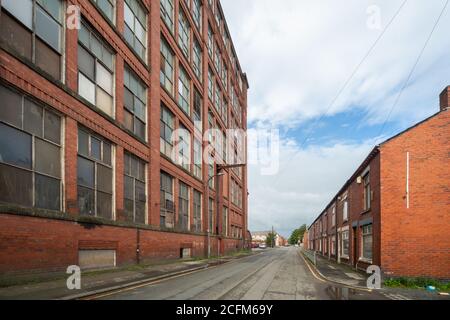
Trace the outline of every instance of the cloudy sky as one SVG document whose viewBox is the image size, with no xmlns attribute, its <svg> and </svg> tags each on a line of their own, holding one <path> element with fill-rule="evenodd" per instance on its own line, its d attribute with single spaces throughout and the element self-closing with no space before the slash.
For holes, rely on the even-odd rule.
<svg viewBox="0 0 450 320">
<path fill-rule="evenodd" d="M 384 139 L 437 112 L 439 108 L 438 95 L 450 81 L 450 5 L 442 12 L 447 0 L 388 0 L 384 1 L 346 0 L 221 0 L 227 21 L 241 65 L 248 76 L 250 86 L 248 106 L 250 128 L 280 129 L 279 173 L 270 176 L 262 175 L 259 166 L 252 165 L 249 169 L 249 226 L 251 231 L 268 230 L 273 225 L 278 232 L 288 236 L 293 229 L 304 223 L 310 224 L 323 209 L 372 148 Z"/>
</svg>

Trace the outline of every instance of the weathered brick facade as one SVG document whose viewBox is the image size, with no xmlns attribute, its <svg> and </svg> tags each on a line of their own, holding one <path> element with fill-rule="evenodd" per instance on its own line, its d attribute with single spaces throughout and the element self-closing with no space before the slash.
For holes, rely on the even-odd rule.
<svg viewBox="0 0 450 320">
<path fill-rule="evenodd" d="M 196 27 L 192 12 L 195 0 L 189 1 L 189 8 L 184 0 L 174 0 L 173 34 L 161 18 L 160 0 L 137 0 L 147 12 L 147 60 L 140 58 L 124 38 L 125 21 L 124 12 L 125 0 L 115 0 L 114 21 L 109 21 L 94 0 L 63 0 L 63 13 L 70 4 L 79 6 L 82 17 L 114 51 L 114 114 L 110 117 L 78 94 L 78 45 L 79 30 L 63 28 L 63 81 L 57 80 L 18 53 L 12 43 L 2 40 L 0 51 L 0 84 L 58 112 L 62 117 L 63 147 L 62 210 L 58 212 L 18 206 L 12 203 L 0 203 L 0 273 L 9 272 L 63 270 L 69 265 L 78 264 L 78 250 L 90 249 L 116 250 L 116 266 L 156 259 L 179 259 L 183 248 L 190 248 L 192 256 L 204 256 L 207 252 L 208 202 L 205 195 L 209 176 L 207 163 L 203 163 L 202 179 L 196 178 L 192 170 L 186 170 L 160 153 L 160 108 L 162 103 L 174 114 L 176 129 L 182 124 L 194 136 L 194 122 L 191 116 L 181 110 L 178 101 L 178 73 L 182 65 L 190 79 L 190 96 L 191 114 L 194 103 L 194 87 L 202 97 L 201 108 L 204 133 L 208 128 L 208 112 L 212 113 L 222 131 L 232 127 L 232 120 L 241 116 L 241 129 L 246 130 L 247 80 L 239 65 L 231 39 L 225 44 L 221 33 L 228 32 L 225 20 L 219 28 L 215 18 L 216 11 L 223 15 L 219 2 L 214 9 L 205 1 L 198 1 L 201 5 L 201 31 Z M 81 125 L 111 142 L 114 147 L 114 176 L 113 219 L 109 221 L 95 217 L 86 217 L 80 214 L 78 206 L 77 177 L 78 129 Z M 216 254 L 219 242 L 221 254 L 244 247 L 247 227 L 247 168 L 243 167 L 240 177 L 227 168 L 219 183 L 219 191 L 210 190 L 208 195 L 220 204 L 214 210 L 218 217 L 220 234 L 211 235 L 211 253 Z M 179 180 L 189 186 L 189 226 L 194 223 L 193 191 L 202 192 L 202 230 L 198 232 L 163 229 L 160 225 L 160 176 L 161 170 L 173 177 L 175 216 L 178 220 Z M 146 224 L 127 223 L 124 211 L 124 151 L 133 154 L 146 163 Z M 129 66 L 147 88 L 146 125 L 146 140 L 124 128 L 124 65 Z M 200 43 L 202 62 L 200 80 L 194 72 L 191 60 L 184 56 L 178 42 L 179 28 L 178 17 L 180 10 L 184 12 L 190 25 L 190 48 L 195 38 Z M 230 105 L 226 108 L 227 122 L 223 121 L 208 96 L 208 68 L 212 70 L 222 90 L 224 101 L 231 101 L 231 88 L 235 89 L 241 115 Z M 160 87 L 161 37 L 166 40 L 174 54 L 174 89 L 172 95 Z M 208 24 L 213 28 L 215 41 L 221 49 L 223 63 L 227 66 L 226 89 L 208 53 Z M 233 178 L 243 190 L 241 206 L 232 203 L 228 180 Z M 239 234 L 223 234 L 223 206 L 228 208 L 228 232 L 232 224 L 244 231 Z M 0 19 L 9 13 L 2 9 Z M 203 148 L 209 143 L 204 140 Z"/>
<path fill-rule="evenodd" d="M 337 194 L 324 211 L 309 228 L 308 249 L 318 251 L 329 258 L 364 270 L 370 265 L 379 265 L 386 276 L 434 277 L 444 279 L 450 279 L 450 122 L 449 105 L 450 87 L 447 87 L 440 96 L 440 112 L 375 147 L 358 169 Z M 370 209 L 365 204 L 365 177 L 370 177 Z M 330 243 L 332 237 L 336 237 L 338 247 L 335 255 L 331 254 L 324 243 Z M 333 206 L 336 206 L 337 230 L 330 226 L 329 219 Z M 371 236 L 366 236 L 368 250 L 364 249 L 363 232 L 371 232 Z M 348 207 L 347 214 L 344 213 L 345 201 Z"/>
</svg>

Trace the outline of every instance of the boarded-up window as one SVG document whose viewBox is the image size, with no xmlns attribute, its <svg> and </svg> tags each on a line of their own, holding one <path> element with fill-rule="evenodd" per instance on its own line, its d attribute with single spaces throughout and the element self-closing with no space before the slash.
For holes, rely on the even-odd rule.
<svg viewBox="0 0 450 320">
<path fill-rule="evenodd" d="M 80 268 L 84 270 L 89 269 L 110 268 L 116 266 L 116 250 L 79 250 L 78 255 L 79 253 L 79 264 Z"/>
</svg>

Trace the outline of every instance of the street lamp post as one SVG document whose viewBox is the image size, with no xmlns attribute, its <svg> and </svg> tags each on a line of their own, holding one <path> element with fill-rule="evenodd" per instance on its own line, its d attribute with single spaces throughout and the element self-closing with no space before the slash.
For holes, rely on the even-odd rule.
<svg viewBox="0 0 450 320">
<path fill-rule="evenodd" d="M 210 211 L 209 204 L 209 188 L 210 190 L 209 183 L 213 178 L 218 177 L 225 175 L 222 171 L 225 169 L 241 167 L 245 166 L 245 164 L 225 165 L 220 165 L 216 164 L 217 173 L 209 177 L 206 184 L 206 196 L 208 207 L 208 226 L 207 230 L 208 242 L 208 260 L 211 255 L 211 221 L 209 221 L 209 209 Z M 218 232 L 219 220 L 220 216 L 219 215 L 219 203 L 218 188 L 219 184 L 216 182 L 216 220 L 215 227 Z M 217 247 L 218 257 L 220 254 L 219 242 Z"/>
<path fill-rule="evenodd" d="M 210 227 L 211 229 L 211 223 L 209 215 L 210 210 L 209 205 L 210 207 L 209 191 L 210 187 L 209 185 L 210 181 L 216 177 L 222 176 L 225 174 L 223 173 L 218 173 L 209 177 L 206 184 L 206 194 L 207 206 L 208 224 L 207 228 L 208 248 L 208 259 L 210 259 L 211 253 L 211 232 Z"/>
</svg>

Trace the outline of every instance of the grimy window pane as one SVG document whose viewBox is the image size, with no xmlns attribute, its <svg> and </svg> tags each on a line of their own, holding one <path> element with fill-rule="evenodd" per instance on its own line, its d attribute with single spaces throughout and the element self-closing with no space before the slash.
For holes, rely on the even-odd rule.
<svg viewBox="0 0 450 320">
<path fill-rule="evenodd" d="M 81 187 L 78 187 L 78 205 L 80 213 L 80 214 L 93 216 L 95 215 L 94 204 L 94 192 L 93 190 Z"/>
<path fill-rule="evenodd" d="M 112 81 L 112 74 L 108 71 L 99 63 L 96 64 L 97 67 L 96 70 L 96 83 L 101 87 L 110 95 L 112 95 L 112 86 L 113 88 Z"/>
<path fill-rule="evenodd" d="M 136 195 L 136 201 L 146 202 L 146 194 L 145 187 L 145 183 L 139 182 L 140 181 L 135 181 Z"/>
<path fill-rule="evenodd" d="M 47 177 L 36 174 L 35 177 L 35 187 L 36 191 L 35 198 L 35 207 L 58 211 L 60 208 L 61 193 L 60 190 L 60 180 Z"/>
<path fill-rule="evenodd" d="M 84 98 L 88 101 L 93 104 L 95 104 L 95 95 L 96 97 L 95 90 L 95 84 L 91 82 L 88 78 L 81 73 L 78 74 L 79 79 L 78 86 L 78 93 Z"/>
<path fill-rule="evenodd" d="M 43 108 L 30 101 L 26 99 L 24 101 L 24 111 L 23 109 L 24 117 L 24 130 L 38 137 L 42 137 L 43 133 Z"/>
<path fill-rule="evenodd" d="M 40 37 L 54 49 L 59 52 L 60 50 L 60 26 L 43 10 L 38 6 L 36 8 L 36 34 Z"/>
<path fill-rule="evenodd" d="M 136 135 L 145 140 L 145 124 L 141 121 L 139 119 L 135 119 L 135 129 L 134 131 Z"/>
<path fill-rule="evenodd" d="M 106 194 L 101 192 L 97 192 L 97 216 L 107 219 L 112 219 L 112 197 L 110 194 Z"/>
<path fill-rule="evenodd" d="M 139 161 L 138 163 L 139 169 L 139 177 L 136 177 L 140 180 L 145 182 L 145 163 L 143 161 Z"/>
<path fill-rule="evenodd" d="M 29 169 L 31 169 L 32 154 L 31 143 L 31 136 L 25 133 L 1 123 L 0 124 L 0 162 L 7 163 Z"/>
<path fill-rule="evenodd" d="M 61 0 L 38 0 L 38 4 L 39 3 L 57 20 L 60 21 L 61 19 Z"/>
<path fill-rule="evenodd" d="M 127 154 L 125 154 L 124 161 L 124 168 L 125 174 L 130 175 L 131 169 L 130 170 L 131 164 L 131 157 Z"/>
<path fill-rule="evenodd" d="M 133 178 L 130 177 L 125 175 L 124 178 L 124 195 L 125 199 L 134 200 L 134 192 L 133 188 L 134 182 Z"/>
<path fill-rule="evenodd" d="M 138 176 L 138 162 L 136 158 L 135 157 L 131 157 L 131 174 L 130 174 L 131 176 L 136 177 Z"/>
<path fill-rule="evenodd" d="M 61 76 L 61 59 L 58 53 L 53 50 L 47 45 L 36 37 L 36 65 L 49 74 L 54 78 L 60 80 Z"/>
<path fill-rule="evenodd" d="M 84 186 L 91 187 L 89 188 L 94 188 L 94 162 L 88 160 L 81 157 L 78 157 L 78 184 Z"/>
<path fill-rule="evenodd" d="M 124 202 L 124 212 L 126 216 L 126 220 L 129 221 L 133 221 L 134 202 L 135 201 L 131 200 L 125 199 Z"/>
<path fill-rule="evenodd" d="M 39 172 L 59 178 L 61 175 L 61 167 L 60 148 L 48 142 L 35 138 L 35 170 Z"/>
<path fill-rule="evenodd" d="M 12 18 L 6 14 L 2 14 L 0 21 L 0 36 L 7 44 L 13 48 L 22 56 L 30 60 L 31 60 L 32 56 L 32 33 L 27 29 L 17 22 Z M 13 1 L 17 3 L 17 0 Z"/>
<path fill-rule="evenodd" d="M 126 88 L 124 88 L 124 103 L 125 107 L 131 111 L 134 111 L 134 98 L 132 93 Z"/>
<path fill-rule="evenodd" d="M 145 202 L 136 202 L 135 221 L 137 223 L 145 224 L 145 215 Z"/>
<path fill-rule="evenodd" d="M 99 87 L 97 87 L 97 107 L 107 114 L 111 116 L 113 115 L 113 98 L 104 91 Z"/>
<path fill-rule="evenodd" d="M 0 201 L 9 203 L 13 203 L 24 206 L 28 207 L 32 207 L 32 173 L 24 170 L 1 164 L 0 165 Z"/>
<path fill-rule="evenodd" d="M 107 143 L 104 142 L 103 145 L 103 162 L 106 164 L 111 165 L 111 159 L 112 155 L 111 154 L 111 145 Z"/>
<path fill-rule="evenodd" d="M 107 0 L 98 0 L 97 2 L 102 11 L 103 11 L 112 22 L 113 19 L 113 7 L 109 1 Z"/>
<path fill-rule="evenodd" d="M 101 59 L 102 57 L 102 45 L 99 39 L 95 35 L 91 34 L 90 48 L 91 50 L 97 58 Z"/>
<path fill-rule="evenodd" d="M 91 156 L 96 159 L 99 160 L 101 160 L 101 141 L 91 136 Z"/>
<path fill-rule="evenodd" d="M 85 132 L 81 130 L 78 130 L 78 153 L 87 156 L 89 156 L 89 135 Z"/>
<path fill-rule="evenodd" d="M 133 132 L 134 126 L 134 119 L 133 114 L 132 114 L 126 110 L 124 110 L 124 124 L 125 128 Z"/>
<path fill-rule="evenodd" d="M 2 0 L 2 7 L 9 11 L 13 15 L 26 26 L 30 29 L 32 28 L 32 0 L 24 0 L 20 1 L 14 0 Z"/>
<path fill-rule="evenodd" d="M 95 80 L 94 73 L 95 75 L 95 60 L 93 56 L 89 53 L 80 45 L 78 47 L 78 67 L 81 72 L 86 76 L 93 81 Z"/>
<path fill-rule="evenodd" d="M 44 134 L 45 138 L 49 140 L 58 144 L 60 144 L 61 140 L 61 118 L 58 116 L 47 110 L 45 110 L 44 123 Z"/>
<path fill-rule="evenodd" d="M 101 165 L 97 164 L 97 189 L 103 192 L 110 193 L 112 193 L 112 169 L 109 168 Z"/>
<path fill-rule="evenodd" d="M 2 102 L 2 106 L 0 108 L 0 120 L 11 124 L 17 127 L 21 128 L 22 126 L 21 118 L 22 102 L 22 96 L 10 90 L 3 86 L 0 86 L 0 101 Z"/>
</svg>

